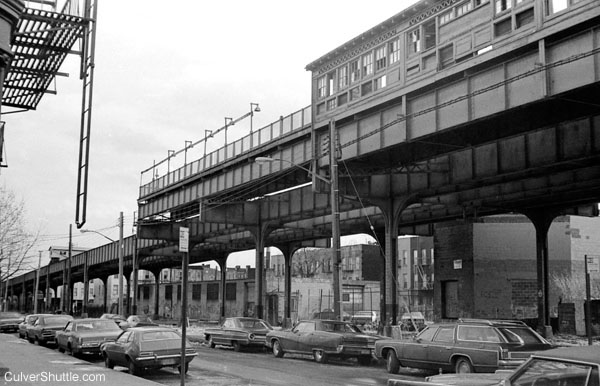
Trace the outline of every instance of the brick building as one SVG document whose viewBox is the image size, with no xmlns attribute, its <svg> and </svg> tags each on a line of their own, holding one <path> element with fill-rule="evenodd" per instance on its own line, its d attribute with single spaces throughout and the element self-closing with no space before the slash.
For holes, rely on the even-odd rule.
<svg viewBox="0 0 600 386">
<path fill-rule="evenodd" d="M 517 215 L 501 215 L 482 218 L 472 221 L 459 221 L 436 224 L 434 240 L 436 253 L 435 270 L 434 319 L 453 319 L 461 317 L 515 319 L 537 319 L 537 281 L 535 228 L 526 217 Z M 577 278 L 583 276 L 584 258 L 586 254 L 600 254 L 600 218 L 565 216 L 555 219 L 551 226 L 548 235 L 549 273 L 551 277 L 549 299 L 552 317 L 558 317 L 558 305 L 565 300 L 583 304 L 583 294 L 578 295 L 573 299 L 562 299 L 565 295 L 552 278 L 557 276 Z M 581 312 L 576 318 L 582 321 L 584 316 Z M 599 280 L 596 274 L 593 279 Z"/>
<path fill-rule="evenodd" d="M 399 316 L 408 311 L 417 311 L 422 313 L 426 320 L 433 320 L 433 299 L 434 289 L 433 284 L 435 275 L 433 271 L 434 261 L 434 246 L 433 237 L 406 236 L 398 238 L 398 280 L 397 286 L 399 295 L 398 303 L 399 305 Z"/>
</svg>

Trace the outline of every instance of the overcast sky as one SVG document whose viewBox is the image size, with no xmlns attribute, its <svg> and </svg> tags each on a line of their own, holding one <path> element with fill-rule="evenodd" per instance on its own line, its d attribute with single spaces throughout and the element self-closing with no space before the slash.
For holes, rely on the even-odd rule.
<svg viewBox="0 0 600 386">
<path fill-rule="evenodd" d="M 186 141 L 197 141 L 204 137 L 204 129 L 216 130 L 224 125 L 224 117 L 238 118 L 250 110 L 250 102 L 260 103 L 261 112 L 254 116 L 253 127 L 257 129 L 310 104 L 310 73 L 305 70 L 306 65 L 413 4 L 416 0 L 375 0 L 364 2 L 341 0 L 268 1 L 264 0 L 214 1 L 98 0 L 98 14 L 88 195 L 87 221 L 84 228 L 98 230 L 114 240 L 119 237 L 117 223 L 119 212 L 124 211 L 126 236 L 131 234 L 141 172 L 167 156 L 169 150 L 182 150 Z M 3 109 L 2 120 L 6 122 L 5 143 L 5 161 L 9 167 L 0 169 L 0 182 L 26 203 L 28 229 L 41 229 L 39 250 L 47 251 L 51 245 L 68 245 L 69 223 L 74 225 L 82 86 L 78 76 L 78 59 L 73 55 L 60 70 L 70 74 L 69 78 L 59 77 L 56 82 L 57 95 L 45 95 L 36 111 L 7 115 L 8 108 Z M 93 233 L 82 234 L 73 225 L 74 245 L 94 248 L 109 241 Z M 249 133 L 248 119 L 228 130 L 229 141 Z M 193 152 L 188 152 L 188 161 L 198 158 Z M 183 162 L 182 154 L 172 163 Z M 209 146 L 222 146 L 214 140 Z"/>
</svg>

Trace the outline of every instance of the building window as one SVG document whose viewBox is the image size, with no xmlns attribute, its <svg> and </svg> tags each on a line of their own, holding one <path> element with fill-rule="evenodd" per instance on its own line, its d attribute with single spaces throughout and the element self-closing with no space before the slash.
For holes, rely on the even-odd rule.
<svg viewBox="0 0 600 386">
<path fill-rule="evenodd" d="M 335 72 L 332 72 L 327 75 L 327 95 L 329 96 L 333 95 L 333 94 L 335 90 L 335 83 L 334 85 L 335 77 Z"/>
<path fill-rule="evenodd" d="M 145 300 L 149 300 L 150 298 L 150 286 L 143 286 L 143 299 Z"/>
<path fill-rule="evenodd" d="M 512 30 L 511 18 L 507 18 L 495 24 L 494 25 L 494 36 L 497 37 L 504 35 L 509 34 Z"/>
<path fill-rule="evenodd" d="M 408 288 L 408 282 L 407 275 L 405 272 L 403 275 L 403 288 L 406 289 Z"/>
<path fill-rule="evenodd" d="M 360 78 L 360 60 L 356 60 L 350 63 L 349 67 L 350 71 L 350 83 L 352 83 L 357 82 Z"/>
<path fill-rule="evenodd" d="M 217 283 L 208 283 L 207 288 L 207 300 L 212 300 L 212 301 L 220 299 L 219 298 L 219 284 Z"/>
<path fill-rule="evenodd" d="M 435 46 L 437 42 L 436 33 L 436 25 L 435 20 L 433 20 L 423 25 L 424 42 L 425 46 L 424 49 L 426 50 L 431 48 Z"/>
<path fill-rule="evenodd" d="M 371 75 L 373 72 L 373 60 L 372 53 L 369 53 L 362 56 L 362 72 L 364 77 Z"/>
<path fill-rule="evenodd" d="M 421 38 L 420 29 L 418 28 L 408 33 L 408 52 L 409 54 L 413 54 L 417 53 L 421 51 Z"/>
<path fill-rule="evenodd" d="M 181 285 L 177 285 L 177 301 L 181 301 L 182 287 Z"/>
<path fill-rule="evenodd" d="M 378 90 L 387 86 L 387 80 L 386 75 L 384 75 L 376 79 L 375 80 L 375 90 Z"/>
<path fill-rule="evenodd" d="M 516 28 L 520 28 L 528 24 L 533 23 L 534 19 L 534 10 L 535 9 L 531 8 L 519 13 L 515 16 Z"/>
<path fill-rule="evenodd" d="M 439 54 L 440 68 L 444 68 L 453 63 L 454 61 L 454 56 L 453 45 L 450 45 L 440 49 Z"/>
<path fill-rule="evenodd" d="M 166 286 L 165 287 L 165 300 L 172 300 L 172 289 L 173 291 L 172 285 L 168 285 Z"/>
<path fill-rule="evenodd" d="M 475 0 L 475 5 L 478 6 L 485 4 L 486 4 L 490 1 L 488 0 Z"/>
<path fill-rule="evenodd" d="M 387 65 L 387 49 L 385 45 L 380 47 L 375 50 L 375 71 L 378 71 L 385 68 Z"/>
<path fill-rule="evenodd" d="M 350 100 L 356 100 L 360 98 L 360 91 L 359 87 L 356 87 L 350 90 Z"/>
<path fill-rule="evenodd" d="M 323 98 L 327 96 L 327 76 L 323 76 L 317 79 L 317 86 L 318 96 L 319 98 Z"/>
<path fill-rule="evenodd" d="M 112 290 L 113 288 L 112 293 L 112 297 L 114 298 L 118 297 L 118 285 L 116 284 L 114 284 Z"/>
<path fill-rule="evenodd" d="M 416 250 L 413 250 L 413 265 L 418 265 L 419 256 L 418 255 L 418 250 L 414 249 Z"/>
<path fill-rule="evenodd" d="M 348 86 L 348 68 L 347 66 L 343 66 L 338 69 L 338 89 L 343 89 Z"/>
<path fill-rule="evenodd" d="M 348 101 L 348 95 L 349 94 L 345 93 L 338 96 L 338 103 L 337 101 L 338 106 L 341 106 L 347 103 Z"/>
<path fill-rule="evenodd" d="M 442 25 L 446 24 L 451 21 L 454 17 L 454 12 L 455 11 L 451 10 L 445 13 L 440 16 L 439 21 L 440 25 Z"/>
<path fill-rule="evenodd" d="M 498 14 L 507 10 L 511 8 L 512 6 L 511 1 L 513 0 L 495 0 L 495 10 L 496 14 Z M 563 0 L 565 1 L 567 0 Z"/>
<path fill-rule="evenodd" d="M 389 57 L 389 59 L 390 65 L 395 63 L 399 61 L 400 57 L 400 43 L 399 39 L 396 39 L 388 43 Z"/>
<path fill-rule="evenodd" d="M 461 4 L 456 7 L 456 16 L 458 17 L 463 15 L 471 11 L 472 9 L 472 5 L 471 1 L 468 1 L 468 2 Z"/>
<path fill-rule="evenodd" d="M 236 299 L 237 283 L 227 283 L 226 286 L 226 292 L 225 296 L 226 300 L 231 301 L 235 301 Z"/>
<path fill-rule="evenodd" d="M 407 250 L 403 250 L 403 265 L 406 266 L 407 264 L 408 251 Z"/>
<path fill-rule="evenodd" d="M 563 11 L 564 10 L 568 8 L 568 0 L 547 0 L 546 2 L 548 13 L 548 14 L 552 14 Z"/>
<path fill-rule="evenodd" d="M 77 296 L 77 289 L 75 286 L 73 289 L 73 295 L 75 299 Z"/>
<path fill-rule="evenodd" d="M 350 294 L 348 293 L 343 293 L 342 296 L 343 301 L 346 302 L 350 302 Z"/>
<path fill-rule="evenodd" d="M 361 95 L 363 96 L 367 95 L 373 91 L 373 87 L 372 82 L 368 82 L 361 85 Z"/>
<path fill-rule="evenodd" d="M 331 99 L 326 102 L 327 104 L 327 109 L 328 111 L 336 108 L 336 99 L 334 98 L 332 99 Z"/>
</svg>

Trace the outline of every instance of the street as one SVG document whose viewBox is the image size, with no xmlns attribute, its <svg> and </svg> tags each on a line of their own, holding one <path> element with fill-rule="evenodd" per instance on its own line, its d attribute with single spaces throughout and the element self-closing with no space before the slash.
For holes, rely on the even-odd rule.
<svg viewBox="0 0 600 386">
<path fill-rule="evenodd" d="M 421 379 L 427 374 L 416 370 L 402 370 L 400 375 L 387 374 L 384 363 L 374 361 L 370 366 L 360 366 L 354 360 L 342 361 L 333 360 L 327 364 L 318 364 L 309 356 L 287 355 L 283 358 L 275 358 L 270 352 L 254 351 L 235 352 L 231 349 L 218 346 L 214 350 L 203 344 L 197 344 L 198 355 L 191 363 L 186 379 L 186 384 L 193 385 L 308 385 L 386 385 L 389 378 Z M 173 368 L 162 369 L 145 371 L 142 377 L 146 380 L 166 385 L 180 385 L 179 373 Z M 42 347 L 28 343 L 12 347 L 33 349 L 40 354 L 35 357 L 44 358 L 51 350 L 53 355 L 64 355 L 65 360 L 77 360 L 66 354 L 60 354 L 53 347 Z M 86 368 L 100 367 L 104 371 L 113 371 L 104 368 L 103 359 L 95 356 L 84 356 L 79 358 L 94 365 Z M 117 366 L 114 371 L 129 376 L 126 368 Z"/>
</svg>

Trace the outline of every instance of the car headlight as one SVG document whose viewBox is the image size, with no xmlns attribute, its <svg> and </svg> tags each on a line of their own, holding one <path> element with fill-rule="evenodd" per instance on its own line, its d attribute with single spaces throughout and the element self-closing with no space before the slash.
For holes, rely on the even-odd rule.
<svg viewBox="0 0 600 386">
<path fill-rule="evenodd" d="M 255 339 L 255 335 L 252 333 L 251 332 L 248 336 L 249 340 L 251 340 L 251 341 Z"/>
</svg>

